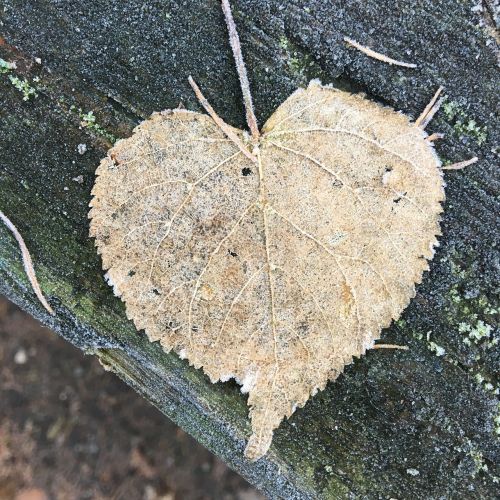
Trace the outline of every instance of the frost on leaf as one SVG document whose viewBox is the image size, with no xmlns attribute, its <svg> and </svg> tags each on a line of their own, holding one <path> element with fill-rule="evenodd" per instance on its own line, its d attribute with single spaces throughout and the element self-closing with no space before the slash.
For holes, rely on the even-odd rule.
<svg viewBox="0 0 500 500">
<path fill-rule="evenodd" d="M 167 351 L 174 350 L 196 367 L 202 367 L 213 382 L 234 377 L 248 394 L 253 431 L 246 449 L 246 456 L 256 460 L 269 449 L 274 428 L 328 381 L 336 378 L 353 357 L 362 355 L 407 305 L 433 253 L 444 192 L 439 162 L 424 132 L 405 116 L 366 99 L 314 83 L 293 93 L 276 111 L 263 128 L 257 148 L 253 149 L 247 134 L 233 130 L 259 161 L 253 163 L 206 115 L 180 110 L 156 114 L 138 126 L 131 137 L 116 144 L 99 166 L 91 206 L 91 229 L 110 279 L 125 302 L 128 316 Z"/>
</svg>

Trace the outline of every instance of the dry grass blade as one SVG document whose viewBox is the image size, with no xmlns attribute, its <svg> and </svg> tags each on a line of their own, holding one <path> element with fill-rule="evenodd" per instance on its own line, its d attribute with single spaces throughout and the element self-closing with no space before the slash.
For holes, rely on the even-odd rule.
<svg viewBox="0 0 500 500">
<path fill-rule="evenodd" d="M 416 68 L 417 66 L 416 64 L 399 61 L 384 55 L 373 50 L 368 47 L 362 45 L 356 41 L 348 37 L 344 37 L 344 41 L 370 57 L 388 64 L 393 65 L 410 68 Z"/>
<path fill-rule="evenodd" d="M 24 268 L 33 289 L 37 297 L 46 310 L 53 316 L 55 313 L 43 295 L 35 273 L 31 257 L 28 249 L 21 235 L 12 221 L 0 210 L 0 219 L 4 224 L 13 234 L 18 244 L 21 251 Z"/>
<path fill-rule="evenodd" d="M 433 133 L 426 138 L 426 141 L 431 142 L 438 140 L 442 139 L 446 136 L 442 133 Z"/>
</svg>

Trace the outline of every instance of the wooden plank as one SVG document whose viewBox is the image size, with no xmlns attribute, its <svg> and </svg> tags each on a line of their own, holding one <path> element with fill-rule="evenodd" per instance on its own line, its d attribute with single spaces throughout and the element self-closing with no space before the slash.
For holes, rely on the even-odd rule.
<svg viewBox="0 0 500 500">
<path fill-rule="evenodd" d="M 128 136 L 134 125 L 154 111 L 179 105 L 199 110 L 186 78 L 192 73 L 217 111 L 232 125 L 244 126 L 244 114 L 219 2 L 68 1 L 64 2 L 6 0 L 1 15 L 0 57 L 18 67 L 0 75 L 0 208 L 16 223 L 31 251 L 42 286 L 58 315 L 49 317 L 34 298 L 23 271 L 17 246 L 7 230 L 0 228 L 0 291 L 76 345 L 95 355 L 157 407 L 272 498 L 416 497 L 467 496 L 492 498 L 498 487 L 499 431 L 498 331 L 494 330 L 498 302 L 495 286 L 498 270 L 498 169 L 493 149 L 498 143 L 496 46 L 485 27 L 489 11 L 471 11 L 471 5 L 454 0 L 438 2 L 382 1 L 349 2 L 331 1 L 287 2 L 256 0 L 234 2 L 235 17 L 239 27 L 260 124 L 294 88 L 315 77 L 368 95 L 416 117 L 441 83 L 449 98 L 428 129 L 447 134 L 437 148 L 442 159 L 451 162 L 477 155 L 481 161 L 463 171 L 447 173 L 447 199 L 440 247 L 419 291 L 400 321 L 384 333 L 384 340 L 410 346 L 409 352 L 375 351 L 347 368 L 344 374 L 280 427 L 269 455 L 254 464 L 243 459 L 244 441 L 249 432 L 245 399 L 234 384 L 210 384 L 202 373 L 152 344 L 125 319 L 124 308 L 103 279 L 100 262 L 88 234 L 87 207 L 96 166 L 113 138 Z M 347 47 L 342 40 L 347 35 L 397 59 L 418 62 L 416 70 L 388 66 Z M 26 101 L 9 76 L 26 79 L 38 95 Z"/>
</svg>

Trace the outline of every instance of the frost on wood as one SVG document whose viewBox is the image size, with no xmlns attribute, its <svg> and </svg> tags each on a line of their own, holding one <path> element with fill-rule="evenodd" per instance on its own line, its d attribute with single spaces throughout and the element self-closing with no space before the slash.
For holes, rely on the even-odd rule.
<svg viewBox="0 0 500 500">
<path fill-rule="evenodd" d="M 439 230 L 439 216 L 444 193 L 439 162 L 425 133 L 405 116 L 360 97 L 312 83 L 307 90 L 300 89 L 287 99 L 266 123 L 254 149 L 248 134 L 232 129 L 259 160 L 253 163 L 206 115 L 180 110 L 155 114 L 136 128 L 132 137 L 116 144 L 99 166 L 91 206 L 91 230 L 109 276 L 138 329 L 145 329 L 150 341 L 158 341 L 167 352 L 173 349 L 197 368 L 202 367 L 213 382 L 234 377 L 247 393 L 253 430 L 245 454 L 255 460 L 268 451 L 275 427 L 328 381 L 336 378 L 354 357 L 362 355 L 408 304 L 433 252 Z"/>
</svg>

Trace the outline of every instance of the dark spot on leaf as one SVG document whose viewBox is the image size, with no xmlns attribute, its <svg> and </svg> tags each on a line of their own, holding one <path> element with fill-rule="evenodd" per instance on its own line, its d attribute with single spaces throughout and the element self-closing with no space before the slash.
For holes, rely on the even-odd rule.
<svg viewBox="0 0 500 500">
<path fill-rule="evenodd" d="M 162 294 L 155 288 L 151 290 L 153 291 L 152 292 L 156 295 L 158 296 Z"/>
<path fill-rule="evenodd" d="M 120 161 L 116 158 L 116 154 L 115 153 L 111 153 L 110 157 L 114 165 L 116 166 L 120 164 Z"/>
<path fill-rule="evenodd" d="M 233 257 L 237 257 L 238 255 L 237 253 L 229 249 L 228 248 L 228 253 Z"/>
<path fill-rule="evenodd" d="M 242 174 L 243 176 L 247 176 L 251 174 L 252 172 L 252 170 L 248 167 L 244 167 L 242 170 Z"/>
<path fill-rule="evenodd" d="M 135 271 L 131 270 L 128 272 L 128 276 L 131 277 L 133 277 L 136 273 Z"/>
<path fill-rule="evenodd" d="M 407 193 L 405 192 L 403 193 L 393 200 L 393 201 L 395 204 L 399 203 L 404 196 L 406 196 Z"/>
<path fill-rule="evenodd" d="M 299 323 L 298 328 L 298 329 L 301 333 L 305 333 L 308 332 L 309 328 L 309 327 L 308 323 L 303 321 L 304 322 Z"/>
<path fill-rule="evenodd" d="M 179 329 L 180 325 L 178 321 L 174 320 L 168 320 L 167 324 L 167 328 L 174 331 Z"/>
</svg>

